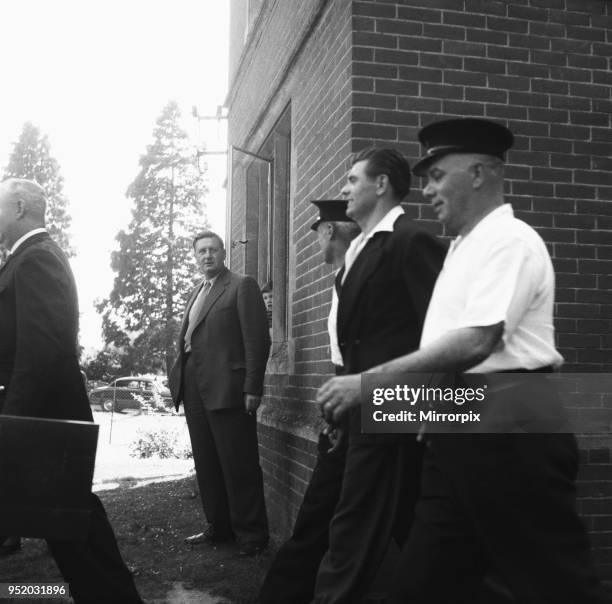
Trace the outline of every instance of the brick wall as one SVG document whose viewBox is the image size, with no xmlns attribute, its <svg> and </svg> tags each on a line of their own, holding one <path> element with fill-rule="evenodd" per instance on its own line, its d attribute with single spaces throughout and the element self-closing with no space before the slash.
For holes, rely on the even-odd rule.
<svg viewBox="0 0 612 604">
<path fill-rule="evenodd" d="M 312 0 L 303 2 L 264 2 L 260 32 L 253 32 L 251 47 L 247 48 L 229 93 L 229 142 L 256 152 L 290 102 L 291 108 L 291 183 L 289 283 L 288 300 L 290 305 L 289 342 L 292 352 L 287 375 L 271 372 L 266 377 L 265 399 L 260 415 L 260 448 L 266 485 L 266 496 L 273 530 L 286 535 L 291 528 L 314 462 L 319 419 L 313 402 L 316 389 L 331 369 L 326 331 L 332 280 L 332 270 L 323 264 L 314 233 L 309 229 L 316 213 L 310 200 L 337 196 L 351 150 L 351 4 L 349 0 Z M 238 237 L 244 228 L 245 196 L 242 191 L 234 197 L 232 228 L 233 237 Z M 239 251 L 232 256 L 232 269 L 244 270 L 243 254 Z"/>
<path fill-rule="evenodd" d="M 349 164 L 350 153 L 370 144 L 399 146 L 413 162 L 421 153 L 415 137 L 421 126 L 445 116 L 483 116 L 506 123 L 516 135 L 516 146 L 508 155 L 507 196 L 520 217 L 538 229 L 549 247 L 557 274 L 556 328 L 559 346 L 566 359 L 566 370 L 597 371 L 612 369 L 612 184 L 609 176 L 612 165 L 611 112 L 612 3 L 601 0 L 405 0 L 398 2 L 367 0 L 313 0 L 302 2 L 264 2 L 260 24 L 242 58 L 228 97 L 230 109 L 229 139 L 232 143 L 256 151 L 287 104 L 291 102 L 292 138 L 289 281 L 291 365 L 286 375 L 268 375 L 260 431 L 262 455 L 273 527 L 288 533 L 313 461 L 316 424 L 313 393 L 331 369 L 325 331 L 332 271 L 322 263 L 316 240 L 309 228 L 315 214 L 309 200 L 337 196 Z M 612 456 L 610 439 L 581 438 L 583 463 L 579 480 L 580 510 L 593 536 L 597 560 L 603 575 L 612 579 Z M 436 233 L 443 234 L 430 209 L 421 202 L 418 180 L 405 209 Z M 238 236 L 244 225 L 244 197 L 234 197 L 232 228 Z M 231 266 L 242 269 L 238 254 Z"/>
<path fill-rule="evenodd" d="M 405 0 L 401 2 L 355 1 L 353 15 L 353 151 L 371 144 L 400 146 L 412 162 L 421 154 L 416 137 L 419 128 L 442 117 L 467 116 L 486 117 L 506 123 L 516 135 L 515 147 L 508 154 L 506 193 L 518 216 L 536 228 L 547 243 L 557 274 L 555 318 L 558 347 L 566 359 L 565 371 L 610 371 L 612 367 L 612 139 L 610 132 L 612 109 L 612 3 L 601 0 L 513 0 L 503 1 L 463 0 Z M 596 559 L 603 576 L 612 579 L 612 464 L 609 439 L 580 438 L 582 464 L 579 479 L 580 511 L 592 534 Z M 409 198 L 410 213 L 438 233 L 442 233 L 429 207 L 420 202 L 419 183 Z"/>
<path fill-rule="evenodd" d="M 612 369 L 612 162 L 612 138 L 610 134 L 612 107 L 612 3 L 601 0 L 522 0 L 494 1 L 470 0 L 406 0 L 402 2 L 358 1 L 354 3 L 353 32 L 353 150 L 371 144 L 400 146 L 412 161 L 421 154 L 415 136 L 422 126 L 442 117 L 463 116 L 489 117 L 506 123 L 516 135 L 515 147 L 508 155 L 507 201 L 511 201 L 519 216 L 537 229 L 548 245 L 557 273 L 556 322 L 558 345 L 566 360 L 565 370 L 598 371 Z M 439 229 L 429 208 L 421 205 L 418 191 L 413 191 L 414 216 L 429 222 L 434 230 Z"/>
<path fill-rule="evenodd" d="M 578 480 L 578 509 L 589 531 L 595 559 L 600 576 L 612 582 L 612 451 L 609 438 L 600 440 L 593 439 L 589 442 L 582 439 L 581 462 Z"/>
<path fill-rule="evenodd" d="M 303 494 L 310 478 L 311 470 L 315 463 L 317 452 L 316 444 L 308 439 L 301 438 L 286 431 L 260 424 L 259 429 L 259 437 L 262 469 L 265 476 L 265 484 L 266 502 L 268 515 L 271 520 L 271 528 L 273 532 L 279 532 L 282 539 L 286 536 L 292 526 L 302 500 Z"/>
<path fill-rule="evenodd" d="M 242 49 L 241 57 L 233 59 L 233 79 L 226 102 L 230 117 L 228 123 L 228 143 L 256 152 L 272 129 L 275 122 L 289 103 L 296 103 L 301 94 L 307 95 L 309 90 L 298 90 L 297 80 L 303 72 L 300 63 L 308 57 L 308 52 L 300 52 L 302 43 L 322 34 L 315 25 L 325 14 L 327 5 L 334 4 L 326 0 L 306 0 L 299 2 L 274 2 L 270 0 L 263 2 L 255 23 L 258 27 L 250 31 Z M 244 231 L 246 208 L 246 196 L 244 179 L 238 168 L 237 178 L 232 179 L 233 191 L 232 217 L 231 224 L 227 226 L 231 239 L 244 239 Z M 334 23 L 336 36 L 348 46 L 350 38 L 350 30 L 346 18 Z M 240 247 L 231 256 L 231 265 L 234 270 L 244 271 L 244 248 Z M 232 10 L 242 15 L 242 9 L 246 10 L 245 0 L 232 0 Z M 348 84 L 349 56 L 346 57 L 346 80 Z M 239 48 L 239 43 L 231 40 L 230 47 L 234 49 Z M 236 27 L 230 26 L 230 33 L 236 37 Z M 309 38 L 309 32 L 311 28 L 316 29 Z M 239 166 L 239 162 L 234 162 L 235 169 Z"/>
<path fill-rule="evenodd" d="M 296 374 L 325 374 L 331 370 L 326 332 L 332 279 L 332 269 L 323 263 L 316 237 L 310 227 L 317 212 L 310 200 L 337 197 L 341 182 L 346 175 L 346 162 L 350 152 L 351 93 L 350 84 L 350 2 L 332 2 L 323 17 L 317 33 L 313 36 L 305 53 L 296 88 L 302 92 L 294 97 L 292 108 L 295 117 L 293 133 L 296 183 L 293 207 L 293 239 L 295 252 L 292 333 L 295 347 L 294 370 Z"/>
</svg>

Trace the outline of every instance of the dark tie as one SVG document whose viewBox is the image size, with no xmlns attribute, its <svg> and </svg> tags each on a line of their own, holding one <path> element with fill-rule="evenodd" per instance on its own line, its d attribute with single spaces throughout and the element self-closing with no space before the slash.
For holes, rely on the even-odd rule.
<svg viewBox="0 0 612 604">
<path fill-rule="evenodd" d="M 336 276 L 334 285 L 335 287 L 337 296 L 339 297 L 341 292 L 342 282 L 343 276 L 345 272 L 345 266 L 343 265 L 339 272 L 338 272 Z"/>
<path fill-rule="evenodd" d="M 189 321 L 184 340 L 185 346 L 184 345 L 185 352 L 191 352 L 191 337 L 194 330 L 208 294 L 212 285 L 212 281 L 205 281 L 202 287 L 190 309 L 188 317 Z"/>
</svg>

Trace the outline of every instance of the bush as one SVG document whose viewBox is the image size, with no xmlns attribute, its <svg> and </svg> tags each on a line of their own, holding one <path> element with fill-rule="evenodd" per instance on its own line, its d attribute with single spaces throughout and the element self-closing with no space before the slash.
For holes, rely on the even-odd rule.
<svg viewBox="0 0 612 604">
<path fill-rule="evenodd" d="M 136 439 L 130 443 L 130 456 L 140 458 L 148 458 L 155 456 L 165 459 L 171 458 L 184 459 L 192 458 L 192 451 L 189 443 L 182 441 L 177 430 L 170 430 L 163 428 L 155 428 L 153 429 L 138 429 L 136 433 Z"/>
</svg>

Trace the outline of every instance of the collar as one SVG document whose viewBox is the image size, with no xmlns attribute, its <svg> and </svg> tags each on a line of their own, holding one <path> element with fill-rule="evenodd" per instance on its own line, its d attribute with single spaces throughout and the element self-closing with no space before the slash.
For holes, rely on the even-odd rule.
<svg viewBox="0 0 612 604">
<path fill-rule="evenodd" d="M 394 224 L 398 217 L 405 213 L 401 205 L 398 204 L 389 210 L 385 215 L 368 234 L 361 233 L 352 241 L 351 246 L 354 242 L 356 248 L 370 239 L 378 232 L 393 232 Z"/>
<path fill-rule="evenodd" d="M 13 255 L 17 250 L 25 241 L 34 236 L 41 233 L 46 233 L 47 231 L 46 229 L 41 227 L 42 228 L 36 228 L 28 232 L 21 237 L 14 243 L 9 252 L 9 255 Z"/>
<path fill-rule="evenodd" d="M 217 275 L 210 279 L 204 278 L 203 283 L 202 281 L 203 286 L 206 282 L 210 283 L 211 287 L 212 288 L 220 274 L 219 272 Z"/>
<path fill-rule="evenodd" d="M 451 253 L 461 242 L 467 238 L 478 239 L 486 232 L 491 224 L 500 219 L 514 217 L 513 209 L 510 203 L 505 203 L 490 212 L 485 216 L 464 236 L 458 236 L 450 243 L 449 253 Z"/>
<path fill-rule="evenodd" d="M 207 281 L 211 283 L 211 289 L 217 280 L 223 278 L 229 273 L 229 269 L 225 266 L 223 266 L 219 272 L 213 278 L 209 279 L 208 279 L 204 276 L 203 280 L 201 281 L 202 285 Z"/>
</svg>

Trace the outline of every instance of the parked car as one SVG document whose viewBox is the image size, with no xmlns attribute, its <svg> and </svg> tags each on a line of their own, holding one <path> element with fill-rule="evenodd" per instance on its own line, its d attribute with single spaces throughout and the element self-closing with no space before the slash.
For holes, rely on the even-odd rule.
<svg viewBox="0 0 612 604">
<path fill-rule="evenodd" d="M 86 386 L 87 391 L 88 393 L 96 389 L 97 389 L 108 386 L 109 384 L 108 382 L 100 380 L 88 380 Z"/>
<path fill-rule="evenodd" d="M 116 379 L 108 385 L 91 390 L 89 396 L 91 405 L 100 408 L 105 411 L 113 411 L 118 412 L 135 411 L 140 412 L 146 409 L 165 408 L 172 408 L 172 403 L 170 392 L 161 380 L 153 377 L 130 376 Z"/>
</svg>

